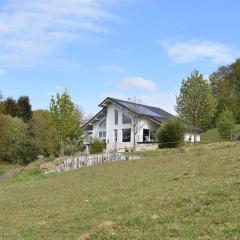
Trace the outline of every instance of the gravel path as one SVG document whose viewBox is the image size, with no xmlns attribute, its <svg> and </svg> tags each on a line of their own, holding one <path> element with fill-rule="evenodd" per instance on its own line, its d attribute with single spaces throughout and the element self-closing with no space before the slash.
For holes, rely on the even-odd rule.
<svg viewBox="0 0 240 240">
<path fill-rule="evenodd" d="M 0 182 L 5 180 L 15 175 L 19 170 L 17 169 L 13 170 L 11 170 L 6 172 L 1 175 L 0 176 Z"/>
</svg>

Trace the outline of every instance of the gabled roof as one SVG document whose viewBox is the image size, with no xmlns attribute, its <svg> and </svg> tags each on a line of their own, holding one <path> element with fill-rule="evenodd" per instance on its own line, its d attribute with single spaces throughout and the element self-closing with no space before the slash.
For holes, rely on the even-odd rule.
<svg viewBox="0 0 240 240">
<path fill-rule="evenodd" d="M 109 104 L 114 103 L 127 110 L 128 111 L 135 113 L 148 118 L 160 124 L 161 123 L 169 119 L 175 118 L 177 117 L 173 115 L 160 108 L 147 105 L 140 104 L 114 98 L 108 97 L 98 105 L 100 106 L 98 107 L 102 107 L 103 109 L 85 124 L 83 127 L 85 127 L 91 122 L 99 116 L 99 115 L 104 114 L 105 106 L 106 108 Z M 184 124 L 186 129 L 194 129 L 188 124 Z M 198 131 L 202 131 L 202 130 L 198 128 L 194 128 Z"/>
<path fill-rule="evenodd" d="M 161 122 L 164 120 L 170 119 L 171 118 L 175 118 L 175 116 L 171 114 L 160 108 L 154 107 L 152 106 L 135 103 L 128 101 L 108 97 L 98 106 L 103 107 L 107 105 L 109 101 L 112 102 L 116 103 L 129 111 L 139 114 L 143 116 L 149 117 L 155 120 L 156 121 Z"/>
</svg>

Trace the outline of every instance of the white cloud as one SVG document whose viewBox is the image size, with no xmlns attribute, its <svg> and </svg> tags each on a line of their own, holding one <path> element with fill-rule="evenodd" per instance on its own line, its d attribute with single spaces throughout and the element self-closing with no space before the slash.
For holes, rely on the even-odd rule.
<svg viewBox="0 0 240 240">
<path fill-rule="evenodd" d="M 33 0 L 7 0 L 1 5 L 0 26 L 0 68 L 4 69 L 8 68 L 23 67 L 28 67 L 35 66 L 44 61 L 46 57 L 50 58 L 58 54 L 61 45 L 70 42 L 79 42 L 90 38 L 90 34 L 108 31 L 105 22 L 118 20 L 118 17 L 112 14 L 108 10 L 108 4 L 114 4 L 122 0 L 43 0 L 39 1 Z M 126 2 L 132 2 L 132 0 L 123 0 Z"/>
<path fill-rule="evenodd" d="M 136 89 L 151 90 L 155 90 L 157 89 L 157 85 L 152 81 L 147 79 L 145 79 L 141 77 L 136 77 L 132 76 L 122 80 L 120 84 L 120 87 L 128 89 Z"/>
<path fill-rule="evenodd" d="M 108 64 L 101 67 L 102 72 L 103 71 L 110 72 L 119 73 L 123 73 L 128 71 L 129 69 L 125 67 L 123 67 L 116 65 L 112 64 Z"/>
<path fill-rule="evenodd" d="M 168 41 L 161 44 L 166 50 L 168 55 L 173 63 L 180 64 L 190 63 L 203 60 L 208 60 L 214 64 L 225 64 L 230 63 L 235 60 L 237 55 L 236 51 L 231 47 L 224 44 L 218 42 L 208 41 L 176 41 L 174 42 Z"/>
</svg>

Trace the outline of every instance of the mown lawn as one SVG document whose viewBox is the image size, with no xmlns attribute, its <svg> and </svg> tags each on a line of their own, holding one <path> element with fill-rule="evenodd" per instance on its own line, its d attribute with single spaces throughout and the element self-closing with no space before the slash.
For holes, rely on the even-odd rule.
<svg viewBox="0 0 240 240">
<path fill-rule="evenodd" d="M 213 145 L 202 145 L 193 150 L 193 148 L 170 151 L 160 150 L 141 154 L 144 159 L 136 161 L 130 161 L 102 164 L 62 174 L 45 175 L 37 171 L 30 170 L 15 178 L 0 184 L 0 239 L 81 239 L 240 239 L 240 143 L 228 144 L 224 143 Z"/>
</svg>

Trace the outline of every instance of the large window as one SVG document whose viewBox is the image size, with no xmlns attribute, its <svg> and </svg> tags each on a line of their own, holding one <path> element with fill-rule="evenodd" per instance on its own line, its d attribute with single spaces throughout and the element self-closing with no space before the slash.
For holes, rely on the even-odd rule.
<svg viewBox="0 0 240 240">
<path fill-rule="evenodd" d="M 118 142 L 118 130 L 116 128 L 114 131 L 114 141 L 117 142 Z"/>
<path fill-rule="evenodd" d="M 99 133 L 99 138 L 106 138 L 106 131 L 102 131 L 100 132 Z"/>
<path fill-rule="evenodd" d="M 150 131 L 147 129 L 143 129 L 143 142 L 149 142 L 150 140 Z"/>
<path fill-rule="evenodd" d="M 114 111 L 115 119 L 115 125 L 118 125 L 118 117 L 119 113 L 118 110 L 115 109 Z"/>
<path fill-rule="evenodd" d="M 131 122 L 131 117 L 124 113 L 123 112 L 122 119 L 122 123 L 125 124 L 131 124 L 132 120 Z"/>
<path fill-rule="evenodd" d="M 122 132 L 122 142 L 131 142 L 131 129 L 123 129 Z"/>
<path fill-rule="evenodd" d="M 147 129 L 143 129 L 143 142 L 155 142 L 156 140 L 156 131 L 151 130 Z"/>
<path fill-rule="evenodd" d="M 106 119 L 102 120 L 99 124 L 99 128 L 106 128 Z"/>
</svg>

